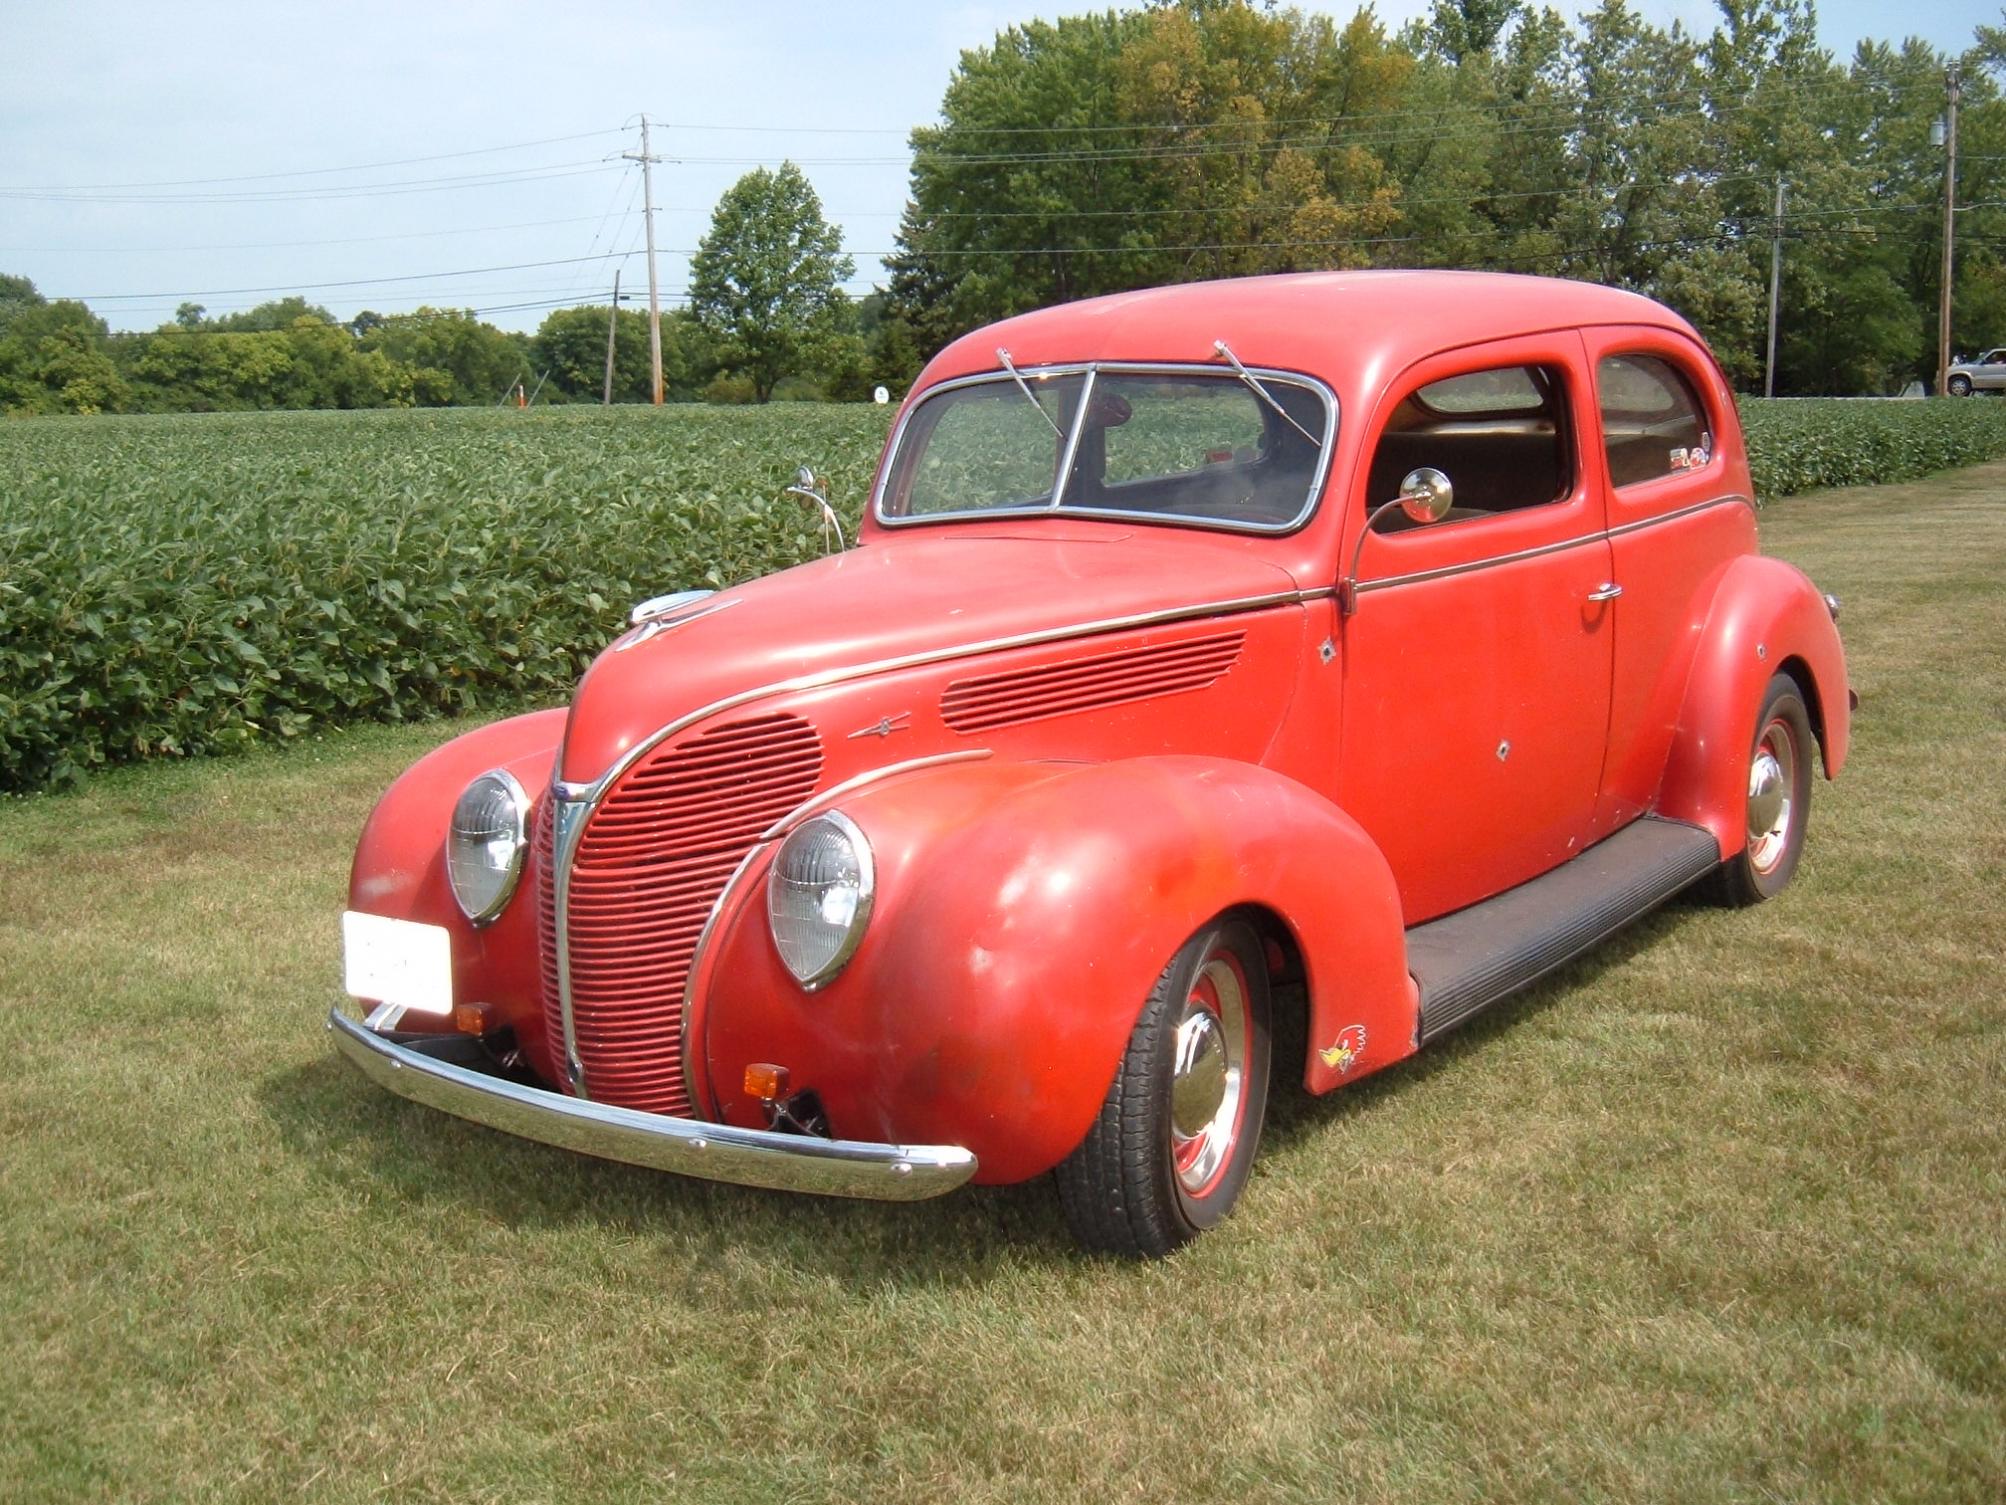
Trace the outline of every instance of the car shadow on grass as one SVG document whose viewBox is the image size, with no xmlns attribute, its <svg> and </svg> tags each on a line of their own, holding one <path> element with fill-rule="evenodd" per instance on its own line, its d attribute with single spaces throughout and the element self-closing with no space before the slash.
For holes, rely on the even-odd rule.
<svg viewBox="0 0 2006 1505">
<path fill-rule="evenodd" d="M 712 1255 L 728 1245 L 758 1245 L 762 1254 L 819 1274 L 867 1285 L 980 1281 L 1002 1265 L 1043 1264 L 1073 1249 L 1048 1177 L 1009 1187 L 968 1187 L 938 1199 L 903 1204 L 823 1197 L 714 1183 L 601 1160 L 504 1134 L 383 1092 L 334 1055 L 331 1045 L 325 1056 L 271 1076 L 260 1090 L 263 1107 L 282 1141 L 319 1178 L 342 1186 L 346 1200 L 458 1206 L 505 1226 L 539 1234 L 582 1228 L 658 1243 L 667 1254 L 685 1247 Z"/>
<path fill-rule="evenodd" d="M 1300 1083 L 1307 1048 L 1300 1023 L 1278 1027 L 1276 1065 L 1263 1144 L 1283 1147 L 1377 1106 L 1437 1076 L 1484 1069 L 1483 1055 L 1500 1037 L 1598 988 L 1608 973 L 1667 940 L 1694 911 L 1706 909 L 1705 902 L 1684 895 L 1640 919 L 1516 993 L 1487 1008 L 1403 1060 L 1357 1082 L 1321 1096 L 1311 1095 Z"/>
<path fill-rule="evenodd" d="M 1013 1187 L 967 1187 L 938 1199 L 903 1204 L 819 1197 L 707 1182 L 604 1161 L 503 1134 L 382 1092 L 339 1059 L 330 1046 L 323 1055 L 266 1079 L 259 1096 L 282 1142 L 317 1178 L 342 1187 L 345 1200 L 378 1208 L 391 1198 L 432 1211 L 458 1208 L 537 1237 L 582 1231 L 623 1242 L 639 1238 L 697 1269 L 741 1253 L 858 1289 L 975 1285 L 1023 1268 L 1081 1263 L 1048 1175 Z M 1320 1133 L 1437 1077 L 1484 1068 L 1483 1054 L 1501 1036 L 1596 987 L 1605 974 L 1676 929 L 1687 906 L 1677 904 L 1647 918 L 1406 1060 L 1337 1092 L 1312 1098 L 1300 1087 L 1301 1029 L 1282 1028 L 1264 1144 L 1278 1150 Z"/>
</svg>

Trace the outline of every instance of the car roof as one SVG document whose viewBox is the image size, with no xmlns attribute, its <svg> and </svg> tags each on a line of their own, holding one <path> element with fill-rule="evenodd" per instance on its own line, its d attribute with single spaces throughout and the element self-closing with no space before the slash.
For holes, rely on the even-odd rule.
<svg viewBox="0 0 2006 1505">
<path fill-rule="evenodd" d="M 1380 270 L 1304 273 L 1177 284 L 1067 303 L 1003 320 L 956 339 L 930 362 L 921 383 L 999 369 L 998 347 L 1019 367 L 1089 361 L 1219 362 L 1213 342 L 1223 339 L 1246 364 L 1304 371 L 1340 385 L 1377 371 L 1382 379 L 1430 353 L 1467 344 L 1573 326 L 1620 323 L 1657 325 L 1698 338 L 1686 321 L 1651 298 L 1590 283 L 1498 273 L 1433 270 Z"/>
</svg>

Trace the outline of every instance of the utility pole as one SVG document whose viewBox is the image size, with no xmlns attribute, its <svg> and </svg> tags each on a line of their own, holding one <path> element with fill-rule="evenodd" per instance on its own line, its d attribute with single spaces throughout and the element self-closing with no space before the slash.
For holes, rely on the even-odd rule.
<svg viewBox="0 0 2006 1505">
<path fill-rule="evenodd" d="M 620 300 L 619 291 L 620 269 L 616 267 L 608 325 L 602 406 L 610 406 L 612 393 L 614 371 L 618 305 Z"/>
<path fill-rule="evenodd" d="M 660 315 L 652 199 L 651 166 L 660 159 L 650 153 L 648 120 L 644 113 L 640 118 L 641 148 L 639 153 L 623 153 L 626 158 L 642 163 L 644 178 L 644 206 L 650 313 L 650 342 L 653 404 L 659 406 L 664 401 L 660 326 Z"/>
<path fill-rule="evenodd" d="M 1947 90 L 1945 194 L 1939 322 L 1939 361 L 1936 390 L 1939 395 L 1947 395 L 1948 372 L 1951 361 L 1951 331 L 1955 198 L 1957 143 L 1957 115 L 1960 91 L 1960 79 L 1958 65 L 1952 64 L 1947 70 Z"/>
<path fill-rule="evenodd" d="M 1780 276 L 1782 253 L 1781 237 L 1784 206 L 1785 184 L 1783 177 L 1779 175 L 1776 182 L 1774 217 L 1772 223 L 1772 259 L 1770 283 L 1767 352 L 1765 372 L 1765 398 L 1773 397 L 1779 310 Z"/>
</svg>

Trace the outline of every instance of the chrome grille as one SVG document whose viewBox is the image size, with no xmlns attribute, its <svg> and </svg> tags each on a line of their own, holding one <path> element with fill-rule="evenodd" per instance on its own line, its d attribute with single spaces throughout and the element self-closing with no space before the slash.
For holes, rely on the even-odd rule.
<svg viewBox="0 0 2006 1505">
<path fill-rule="evenodd" d="M 686 1117 L 692 1110 L 681 1050 L 684 993 L 697 938 L 727 881 L 764 830 L 808 798 L 821 780 L 820 741 L 806 721 L 778 713 L 731 722 L 657 747 L 623 775 L 587 818 L 570 871 L 566 923 L 572 1028 L 589 1095 L 596 1101 Z M 541 886 L 545 995 L 552 1058 L 561 1064 L 564 1035 L 557 980 L 557 927 L 553 865 L 546 862 Z M 550 842 L 548 819 L 539 823 L 539 841 Z"/>
</svg>

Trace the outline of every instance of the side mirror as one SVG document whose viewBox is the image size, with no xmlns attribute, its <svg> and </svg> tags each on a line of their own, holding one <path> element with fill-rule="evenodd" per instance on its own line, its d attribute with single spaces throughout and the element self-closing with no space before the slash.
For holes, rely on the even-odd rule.
<svg viewBox="0 0 2006 1505">
<path fill-rule="evenodd" d="M 1417 525 L 1441 521 L 1453 508 L 1453 485 L 1445 474 L 1431 467 L 1423 467 L 1410 472 L 1403 480 L 1397 500 L 1406 516 Z"/>
<path fill-rule="evenodd" d="M 1445 474 L 1433 467 L 1422 467 L 1408 473 L 1402 482 L 1399 494 L 1393 499 L 1373 509 L 1367 518 L 1353 551 L 1350 569 L 1337 587 L 1340 615 L 1349 616 L 1358 609 L 1358 568 L 1365 542 L 1381 517 L 1398 507 L 1414 524 L 1439 523 L 1453 508 L 1453 485 Z"/>
<path fill-rule="evenodd" d="M 819 481 L 810 467 L 803 465 L 798 470 L 795 484 L 785 488 L 785 494 L 793 496 L 818 509 L 821 515 L 825 553 L 842 551 L 845 546 L 839 519 L 827 499 L 825 483 Z M 830 542 L 832 533 L 835 541 L 832 549 Z"/>
</svg>

